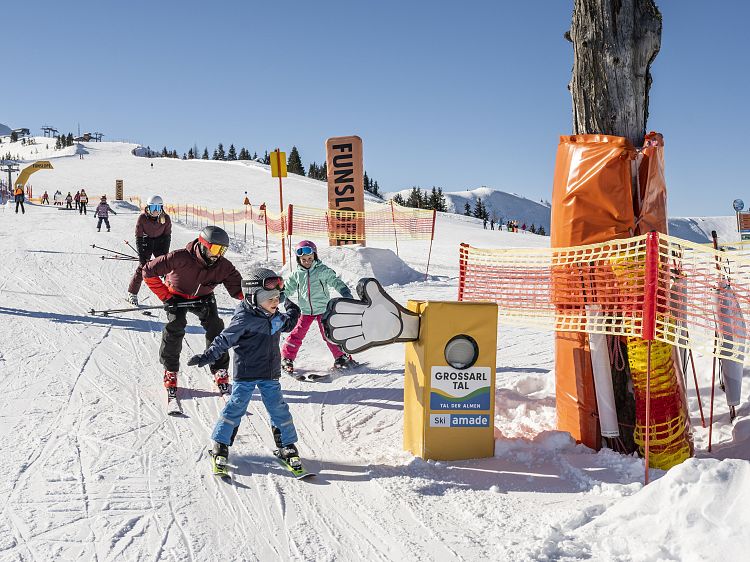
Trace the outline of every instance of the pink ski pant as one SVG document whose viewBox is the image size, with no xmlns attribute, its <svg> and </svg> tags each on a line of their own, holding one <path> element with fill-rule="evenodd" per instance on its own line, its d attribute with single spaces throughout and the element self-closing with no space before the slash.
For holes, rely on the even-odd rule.
<svg viewBox="0 0 750 562">
<path fill-rule="evenodd" d="M 283 358 L 293 360 L 295 359 L 300 348 L 303 340 L 309 329 L 313 321 L 317 321 L 318 326 L 322 336 L 324 331 L 321 319 L 321 315 L 308 315 L 302 314 L 293 330 L 289 334 L 285 341 L 281 351 Z M 332 354 L 335 360 L 344 354 L 339 347 L 327 341 L 323 338 Z"/>
</svg>

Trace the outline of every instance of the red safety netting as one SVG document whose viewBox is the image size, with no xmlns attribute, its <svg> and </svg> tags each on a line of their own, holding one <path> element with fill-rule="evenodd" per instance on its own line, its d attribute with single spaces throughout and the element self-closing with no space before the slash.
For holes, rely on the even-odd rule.
<svg viewBox="0 0 750 562">
<path fill-rule="evenodd" d="M 748 352 L 748 336 L 745 319 L 750 313 L 750 258 L 742 252 L 723 251 L 664 235 L 653 234 L 578 247 L 541 249 L 481 249 L 462 244 L 460 250 L 459 300 L 490 300 L 498 303 L 500 322 L 534 326 L 562 331 L 600 333 L 658 340 L 679 347 L 697 349 L 720 358 L 743 362 Z M 601 314 L 590 315 L 593 304 L 601 308 Z"/>
</svg>

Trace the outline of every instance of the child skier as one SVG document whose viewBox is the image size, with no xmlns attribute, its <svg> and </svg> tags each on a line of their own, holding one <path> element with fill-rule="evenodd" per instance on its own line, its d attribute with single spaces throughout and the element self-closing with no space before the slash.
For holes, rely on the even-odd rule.
<svg viewBox="0 0 750 562">
<path fill-rule="evenodd" d="M 295 471 L 302 469 L 296 446 L 297 434 L 289 408 L 283 397 L 279 380 L 279 341 L 281 331 L 290 331 L 296 324 L 300 314 L 300 308 L 289 300 L 284 301 L 286 312 L 282 314 L 278 309 L 284 287 L 284 280 L 270 269 L 256 268 L 242 282 L 243 300 L 237 307 L 230 323 L 202 354 L 193 356 L 187 365 L 205 366 L 215 361 L 231 348 L 235 348 L 233 383 L 231 395 L 220 415 L 212 434 L 214 443 L 210 453 L 215 474 L 225 474 L 229 448 L 232 444 L 256 386 L 259 388 L 263 402 L 271 419 L 272 432 L 278 450 L 274 453 Z"/>
<path fill-rule="evenodd" d="M 108 215 L 109 211 L 110 212 L 115 215 L 117 214 L 109 205 L 107 202 L 106 195 L 102 195 L 100 201 L 95 210 L 95 215 L 98 219 L 97 227 L 97 231 L 100 231 L 103 220 L 107 228 L 107 232 L 111 231 L 110 230 L 110 225 Z"/>
<path fill-rule="evenodd" d="M 285 294 L 298 302 L 301 312 L 300 320 L 287 338 L 282 348 L 282 369 L 291 374 L 294 370 L 294 361 L 304 338 L 313 322 L 317 323 L 322 336 L 324 332 L 321 318 L 330 299 L 330 288 L 334 288 L 342 297 L 351 298 L 352 294 L 347 285 L 338 277 L 334 271 L 322 263 L 318 257 L 316 245 L 312 241 L 302 240 L 295 249 L 297 266 L 285 279 Z M 357 364 L 335 344 L 330 343 L 323 338 L 334 358 L 334 368 L 346 368 Z"/>
<path fill-rule="evenodd" d="M 142 282 L 142 268 L 152 257 L 158 257 L 168 253 L 170 248 L 172 224 L 169 215 L 164 211 L 162 198 L 158 195 L 153 195 L 148 200 L 141 214 L 137 220 L 135 230 L 135 243 L 139 259 L 139 263 L 128 287 L 127 301 L 134 306 L 138 306 L 138 295 Z"/>
</svg>

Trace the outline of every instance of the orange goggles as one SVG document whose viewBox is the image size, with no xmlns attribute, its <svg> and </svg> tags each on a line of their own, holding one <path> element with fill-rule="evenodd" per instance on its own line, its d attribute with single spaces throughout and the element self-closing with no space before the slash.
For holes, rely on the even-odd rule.
<svg viewBox="0 0 750 562">
<path fill-rule="evenodd" d="M 207 250 L 211 255 L 219 257 L 224 255 L 228 249 L 228 247 L 223 245 L 217 244 L 212 244 L 205 240 L 201 237 L 199 237 L 199 241 Z"/>
</svg>

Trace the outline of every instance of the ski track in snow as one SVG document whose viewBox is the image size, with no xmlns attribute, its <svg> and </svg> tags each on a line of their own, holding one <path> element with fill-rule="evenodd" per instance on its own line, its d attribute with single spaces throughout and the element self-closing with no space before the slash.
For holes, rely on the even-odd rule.
<svg viewBox="0 0 750 562">
<path fill-rule="evenodd" d="M 113 233 L 96 233 L 94 219 L 31 205 L 25 218 L 5 211 L 1 218 L 14 226 L 14 235 L 0 233 L 0 318 L 7 333 L 0 358 L 0 434 L 9 445 L 0 461 L 0 560 L 398 560 L 551 559 L 577 551 L 583 559 L 597 550 L 584 546 L 559 550 L 556 543 L 640 489 L 643 462 L 605 451 L 595 454 L 555 431 L 553 334 L 503 325 L 499 326 L 495 423 L 496 457 L 455 463 L 423 461 L 402 450 L 403 346 L 399 344 L 362 353 L 363 366 L 326 382 L 301 382 L 282 374 L 281 382 L 300 436 L 299 447 L 306 466 L 318 476 L 299 482 L 273 459 L 270 426 L 258 393 L 253 398 L 230 453 L 231 481 L 221 481 L 210 474 L 207 452 L 212 429 L 224 404 L 207 369 L 183 367 L 179 377 L 184 417 L 167 417 L 158 354 L 164 314 L 91 317 L 86 311 L 121 306 L 134 264 L 101 260 L 91 243 L 123 251 L 122 237 L 131 237 L 136 213 L 113 216 Z M 456 299 L 456 247 L 436 248 L 430 280 L 386 288 L 401 303 L 411 298 Z M 295 362 L 302 368 L 323 373 L 334 361 L 316 330 L 310 331 Z M 256 245 L 234 241 L 229 256 L 241 272 L 263 261 L 260 237 Z M 749 439 L 745 425 L 716 424 L 713 443 L 730 455 L 732 439 Z M 190 314 L 182 360 L 204 348 L 204 337 L 195 317 Z M 424 246 L 406 243 L 400 250 L 410 266 L 425 270 Z M 236 302 L 220 286 L 217 291 L 221 315 L 227 323 Z M 193 238 L 195 229 L 175 225 L 172 246 L 177 249 Z M 693 417 L 698 412 L 695 390 L 688 392 Z M 707 430 L 696 430 L 696 443 L 704 447 Z M 279 251 L 271 246 L 271 260 L 279 260 Z M 719 403 L 717 417 L 727 414 Z"/>
</svg>

